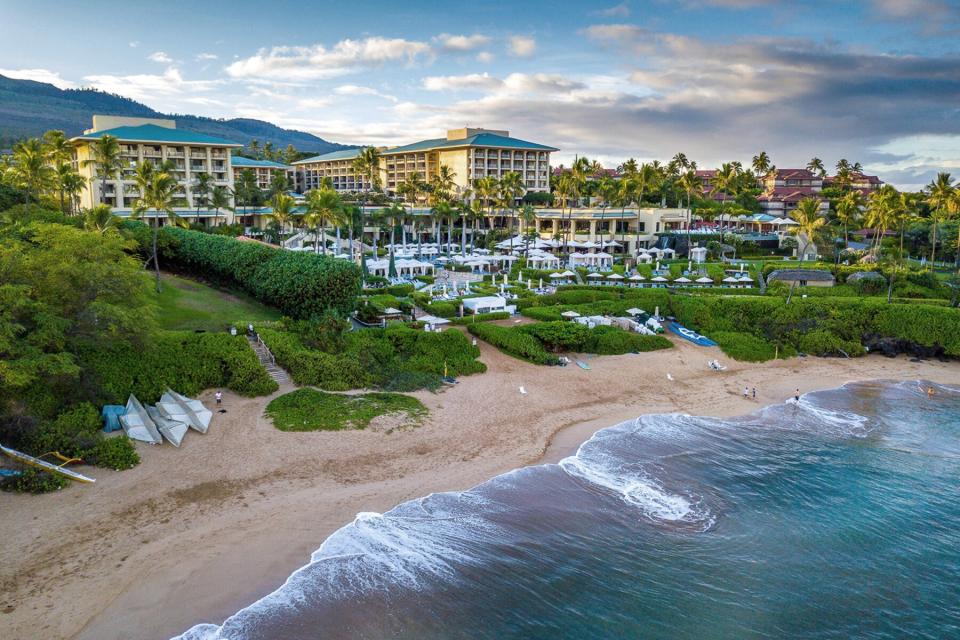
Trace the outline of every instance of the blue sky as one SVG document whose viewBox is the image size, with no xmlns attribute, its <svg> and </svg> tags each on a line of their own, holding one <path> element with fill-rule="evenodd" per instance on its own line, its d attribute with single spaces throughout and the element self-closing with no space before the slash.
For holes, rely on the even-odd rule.
<svg viewBox="0 0 960 640">
<path fill-rule="evenodd" d="M 960 58 L 957 54 L 960 16 L 957 0 L 859 0 L 846 2 L 759 0 L 659 0 L 594 3 L 585 2 L 451 3 L 425 2 L 125 2 L 0 2 L 0 74 L 49 81 L 64 87 L 93 86 L 135 98 L 159 110 L 222 117 L 254 117 L 309 131 L 336 142 L 394 144 L 440 135 L 445 128 L 467 125 L 509 129 L 515 136 L 560 147 L 557 163 L 585 154 L 612 167 L 627 158 L 666 159 L 681 150 L 705 168 L 767 150 L 778 167 L 802 166 L 815 154 L 831 165 L 844 156 L 903 186 L 924 184 L 938 168 L 960 172 Z"/>
</svg>

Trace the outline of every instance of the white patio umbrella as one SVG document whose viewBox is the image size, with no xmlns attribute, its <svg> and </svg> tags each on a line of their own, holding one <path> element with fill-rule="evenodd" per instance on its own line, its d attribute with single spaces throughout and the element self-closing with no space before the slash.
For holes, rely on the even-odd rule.
<svg viewBox="0 0 960 640">
<path fill-rule="evenodd" d="M 684 284 L 693 282 L 691 280 L 685 277 L 682 276 L 674 280 L 675 283 L 682 283 Z"/>
<path fill-rule="evenodd" d="M 661 276 L 657 276 L 653 278 L 652 279 L 653 282 L 665 282 L 669 281 L 665 277 Z"/>
<path fill-rule="evenodd" d="M 553 279 L 557 279 L 565 277 L 560 273 L 554 272 L 549 275 L 549 278 Z"/>
<path fill-rule="evenodd" d="M 616 273 L 614 273 L 607 276 L 607 279 L 614 280 L 623 280 L 624 278 L 625 277 L 621 275 Z"/>
<path fill-rule="evenodd" d="M 641 309 L 635 307 L 627 310 L 625 312 L 633 316 L 639 315 L 645 313 L 645 311 Z"/>
<path fill-rule="evenodd" d="M 639 274 L 637 274 L 632 276 L 628 279 L 631 281 L 642 281 L 646 280 L 646 278 Z"/>
<path fill-rule="evenodd" d="M 579 316 L 582 315 L 575 311 L 570 310 L 568 311 L 562 312 L 560 316 L 568 318 L 572 318 L 581 317 Z"/>
<path fill-rule="evenodd" d="M 587 279 L 603 278 L 603 275 L 598 273 L 591 273 L 587 275 Z"/>
<path fill-rule="evenodd" d="M 723 278 L 722 282 L 731 283 L 738 283 L 739 281 L 738 279 L 732 276 L 730 276 Z"/>
<path fill-rule="evenodd" d="M 561 274 L 565 277 L 576 277 L 576 275 L 573 271 L 566 270 Z"/>
<path fill-rule="evenodd" d="M 696 282 L 703 284 L 711 284 L 713 283 L 713 279 L 705 276 L 697 279 Z"/>
</svg>

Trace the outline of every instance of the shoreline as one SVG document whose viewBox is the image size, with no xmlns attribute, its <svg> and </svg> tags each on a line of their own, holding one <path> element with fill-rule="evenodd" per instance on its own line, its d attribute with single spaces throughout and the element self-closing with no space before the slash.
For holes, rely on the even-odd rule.
<svg viewBox="0 0 960 640">
<path fill-rule="evenodd" d="M 206 435 L 188 440 L 183 448 L 138 448 L 144 460 L 136 469 L 118 473 L 97 469 L 98 482 L 90 492 L 81 487 L 42 496 L 0 495 L 10 505 L 0 527 L 7 543 L 0 552 L 0 626 L 11 629 L 10 637 L 125 638 L 134 627 L 146 638 L 170 638 L 202 622 L 216 623 L 278 588 L 331 533 L 352 521 L 359 511 L 383 512 L 404 501 L 437 492 L 465 490 L 495 476 L 523 466 L 555 462 L 572 453 L 595 432 L 644 414 L 677 412 L 722 417 L 741 415 L 800 393 L 836 387 L 847 381 L 924 379 L 956 385 L 960 378 L 960 363 L 918 362 L 874 355 L 854 360 L 806 358 L 756 364 L 729 362 L 721 353 L 676 341 L 674 349 L 638 355 L 612 356 L 592 360 L 593 369 L 537 367 L 508 357 L 481 342 L 482 358 L 489 370 L 439 394 L 415 393 L 431 410 L 426 425 L 393 434 L 370 432 L 285 434 L 274 429 L 261 415 L 269 398 L 242 399 L 226 394 L 227 413 Z M 717 354 L 730 368 L 722 373 L 707 371 L 706 362 Z M 758 387 L 757 401 L 742 399 L 743 386 Z M 143 490 L 169 478 L 162 491 Z M 518 394 L 519 385 L 526 385 L 528 395 Z"/>
</svg>

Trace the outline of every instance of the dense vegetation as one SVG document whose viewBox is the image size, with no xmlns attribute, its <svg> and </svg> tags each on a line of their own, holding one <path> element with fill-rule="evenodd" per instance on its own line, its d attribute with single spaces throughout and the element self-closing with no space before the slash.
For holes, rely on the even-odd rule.
<svg viewBox="0 0 960 640">
<path fill-rule="evenodd" d="M 103 437 L 97 407 L 105 403 L 124 403 L 131 392 L 146 402 L 155 401 L 167 386 L 192 395 L 207 387 L 224 386 L 246 395 L 269 393 L 276 388 L 243 338 L 220 334 L 159 331 L 141 262 L 133 254 L 138 246 L 115 229 L 85 230 L 79 218 L 65 218 L 59 213 L 21 205 L 0 214 L 0 442 L 34 455 L 55 451 L 110 468 L 127 468 L 139 460 L 131 443 L 123 436 Z M 59 488 L 61 481 L 46 474 L 28 473 L 4 485 L 15 489 L 35 491 Z"/>
<path fill-rule="evenodd" d="M 329 310 L 345 315 L 353 310 L 360 290 L 361 271 L 354 263 L 311 253 L 284 251 L 256 242 L 242 242 L 230 237 L 164 226 L 160 233 L 159 249 L 162 265 L 228 286 L 244 290 L 262 303 L 275 307 L 288 316 L 298 319 L 316 317 Z M 145 224 L 133 222 L 125 225 L 134 233 L 145 253 L 150 244 L 150 230 Z"/>
<path fill-rule="evenodd" d="M 267 405 L 266 415 L 271 418 L 276 428 L 282 431 L 315 431 L 320 430 L 333 431 L 349 429 L 365 429 L 373 419 L 383 416 L 398 419 L 401 427 L 417 425 L 427 414 L 427 408 L 416 398 L 396 393 L 335 394 L 306 388 L 297 390 L 274 399 Z"/>
<path fill-rule="evenodd" d="M 324 321 L 311 323 L 286 321 L 272 326 L 257 326 L 258 331 L 277 359 L 298 384 L 310 385 L 333 391 L 342 391 L 360 388 L 375 388 L 394 391 L 406 391 L 439 387 L 445 374 L 454 377 L 484 372 L 487 367 L 476 360 L 480 351 L 459 331 L 429 332 L 416 330 L 400 324 L 393 324 L 384 329 L 367 329 L 348 333 L 337 327 L 336 319 L 328 317 Z"/>
<path fill-rule="evenodd" d="M 589 327 L 577 323 L 565 321 L 548 321 L 511 327 L 504 327 L 487 323 L 469 324 L 468 329 L 470 333 L 488 342 L 507 354 L 538 364 L 554 365 L 559 363 L 559 358 L 553 354 L 565 351 L 611 355 L 649 351 L 672 347 L 672 342 L 661 336 L 646 336 L 610 326 Z"/>
</svg>

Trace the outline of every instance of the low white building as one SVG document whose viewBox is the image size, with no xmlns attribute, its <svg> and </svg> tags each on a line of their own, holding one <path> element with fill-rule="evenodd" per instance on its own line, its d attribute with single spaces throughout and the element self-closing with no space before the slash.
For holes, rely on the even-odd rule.
<svg viewBox="0 0 960 640">
<path fill-rule="evenodd" d="M 505 298 L 498 296 L 484 296 L 480 297 L 468 298 L 461 300 L 465 310 L 472 314 L 500 312 L 514 313 L 516 310 L 516 305 L 508 305 Z"/>
</svg>

